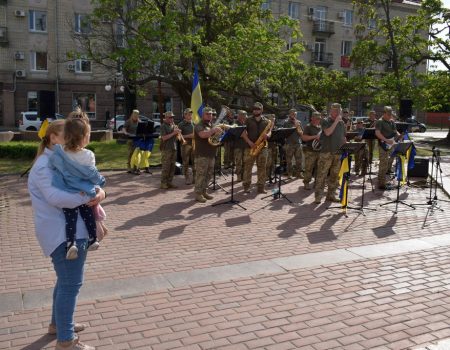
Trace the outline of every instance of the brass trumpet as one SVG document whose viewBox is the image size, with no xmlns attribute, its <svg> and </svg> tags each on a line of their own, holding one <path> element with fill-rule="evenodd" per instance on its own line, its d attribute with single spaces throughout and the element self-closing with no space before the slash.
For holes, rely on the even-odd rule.
<svg viewBox="0 0 450 350">
<path fill-rule="evenodd" d="M 172 124 L 172 125 L 174 129 L 174 131 L 179 130 L 180 130 L 180 133 L 177 134 L 177 140 L 183 145 L 187 144 L 187 141 L 186 141 L 181 133 L 181 131 L 175 123 Z"/>
</svg>

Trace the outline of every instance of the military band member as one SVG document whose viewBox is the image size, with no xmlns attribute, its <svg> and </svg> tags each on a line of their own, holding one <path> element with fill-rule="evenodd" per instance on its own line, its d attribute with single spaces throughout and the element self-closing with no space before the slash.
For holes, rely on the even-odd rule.
<svg viewBox="0 0 450 350">
<path fill-rule="evenodd" d="M 224 168 L 227 169 L 231 167 L 232 161 L 234 157 L 234 150 L 232 146 L 232 141 L 228 138 L 223 142 L 224 156 Z M 224 119 L 222 124 L 224 124 L 230 126 L 234 124 L 234 116 L 231 110 L 229 114 L 228 112 L 226 116 Z"/>
<path fill-rule="evenodd" d="M 161 125 L 161 141 L 160 145 L 162 170 L 161 171 L 161 182 L 160 189 L 178 188 L 172 183 L 175 171 L 176 155 L 176 144 L 177 138 L 181 131 L 176 127 L 173 120 L 174 114 L 170 111 L 166 111 L 164 115 L 163 123 Z"/>
<path fill-rule="evenodd" d="M 365 125 L 368 128 L 375 128 L 375 125 L 377 120 L 377 116 L 376 112 L 373 110 L 369 112 L 368 119 Z M 374 149 L 375 141 L 374 139 L 367 139 L 366 142 L 368 146 L 368 161 L 371 165 L 372 164 L 373 158 L 373 153 Z"/>
<path fill-rule="evenodd" d="M 189 108 L 184 109 L 184 119 L 178 125 L 178 127 L 181 131 L 181 133 L 186 143 L 181 145 L 181 153 L 183 165 L 183 174 L 185 177 L 185 181 L 186 185 L 190 185 L 195 177 L 195 169 L 193 153 L 194 124 L 192 120 L 193 111 Z M 192 166 L 192 173 L 193 178 L 191 179 L 189 171 L 189 166 L 191 162 Z"/>
<path fill-rule="evenodd" d="M 266 173 L 266 166 L 268 154 L 267 146 L 263 148 L 256 157 L 251 155 L 251 149 L 255 147 L 257 141 L 260 137 L 265 140 L 270 136 L 270 132 L 265 132 L 266 127 L 268 127 L 270 121 L 262 115 L 263 109 L 263 105 L 257 101 L 253 107 L 252 116 L 246 119 L 246 125 L 247 129 L 241 134 L 247 145 L 246 149 L 244 151 L 244 163 L 243 182 L 244 192 L 249 194 L 252 178 L 252 167 L 256 160 L 257 167 L 257 187 L 258 193 L 266 193 L 265 189 Z"/>
<path fill-rule="evenodd" d="M 243 167 L 244 151 L 246 147 L 245 141 L 242 137 L 234 141 L 234 154 L 235 170 L 237 177 L 237 182 L 241 182 L 243 177 Z M 238 111 L 237 119 L 235 123 L 238 126 L 245 126 L 247 117 L 247 112 L 243 110 Z"/>
<path fill-rule="evenodd" d="M 322 129 L 320 124 L 321 120 L 321 116 L 320 112 L 313 112 L 311 117 L 311 121 L 305 128 L 302 136 L 302 140 L 304 143 L 305 168 L 304 177 L 304 187 L 306 191 L 311 189 L 310 183 L 313 175 L 314 168 L 317 172 L 317 163 L 319 158 L 320 152 L 319 154 L 320 149 L 313 149 L 313 141 L 315 140 L 320 141 L 320 133 Z"/>
<path fill-rule="evenodd" d="M 287 168 L 288 178 L 294 177 L 298 178 L 302 178 L 302 171 L 303 153 L 302 149 L 301 138 L 303 131 L 300 123 L 297 119 L 297 113 L 295 109 L 290 109 L 287 121 L 283 125 L 284 128 L 290 128 L 294 127 L 297 129 L 285 140 L 286 162 Z M 293 165 L 293 157 L 295 160 L 295 172 Z"/>
<path fill-rule="evenodd" d="M 273 183 L 273 181 L 275 173 L 278 154 L 278 147 L 277 143 L 273 141 L 269 141 L 268 144 L 268 154 L 266 166 L 266 177 L 267 175 L 266 181 L 269 181 L 269 183 Z"/>
<path fill-rule="evenodd" d="M 335 192 L 338 187 L 338 179 L 340 167 L 340 154 L 338 154 L 338 150 L 346 141 L 345 137 L 346 133 L 346 127 L 342 119 L 342 112 L 341 105 L 337 103 L 332 103 L 329 116 L 321 121 L 322 132 L 321 135 L 321 147 L 318 163 L 318 169 L 315 187 L 315 203 L 317 204 L 321 203 L 321 200 L 325 186 L 326 181 L 329 189 L 326 197 L 326 201 L 339 202 L 339 200 L 336 196 Z"/>
<path fill-rule="evenodd" d="M 356 175 L 359 175 L 361 170 L 362 170 L 364 156 L 366 155 L 367 149 L 364 145 L 359 151 L 355 153 L 355 160 L 354 171 Z M 356 143 L 357 142 L 361 142 L 365 130 L 364 125 L 362 120 L 358 120 L 356 124 L 356 128 L 355 131 L 359 133 L 358 134 L 355 138 Z"/>
<path fill-rule="evenodd" d="M 390 155 L 391 149 L 387 149 L 394 144 L 395 137 L 399 136 L 399 133 L 397 132 L 395 123 L 393 119 L 393 111 L 391 106 L 385 106 L 383 116 L 376 122 L 375 129 L 375 134 L 379 141 L 379 162 L 378 183 L 378 187 L 381 191 L 386 189 L 386 175 L 388 171 L 389 167 Z"/>
<path fill-rule="evenodd" d="M 203 110 L 202 120 L 194 126 L 194 137 L 195 147 L 194 151 L 195 161 L 195 200 L 202 203 L 206 202 L 206 200 L 213 199 L 213 197 L 206 193 L 209 180 L 213 174 L 214 170 L 214 165 L 216 153 L 216 147 L 209 144 L 208 139 L 210 137 L 221 131 L 220 127 L 212 127 L 211 121 L 213 116 L 211 108 L 205 107 Z"/>
<path fill-rule="evenodd" d="M 137 128 L 139 120 L 139 110 L 135 109 L 136 110 L 133 110 L 130 116 L 124 125 L 124 134 L 128 136 L 136 136 Z M 135 149 L 136 148 L 133 139 L 129 138 L 127 141 L 128 150 L 127 163 L 127 171 L 128 173 L 132 173 L 136 171 L 138 169 L 132 169 L 131 164 L 131 159 Z"/>
</svg>

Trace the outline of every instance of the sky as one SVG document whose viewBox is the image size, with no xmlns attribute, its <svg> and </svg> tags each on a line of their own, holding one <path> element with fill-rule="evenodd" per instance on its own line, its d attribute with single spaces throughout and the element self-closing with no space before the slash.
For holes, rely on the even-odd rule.
<svg viewBox="0 0 450 350">
<path fill-rule="evenodd" d="M 429 67 L 430 70 L 447 70 L 447 69 L 442 63 L 436 62 L 430 62 Z M 449 8 L 450 10 L 450 0 L 442 0 L 443 4 L 444 2 L 444 7 Z"/>
</svg>

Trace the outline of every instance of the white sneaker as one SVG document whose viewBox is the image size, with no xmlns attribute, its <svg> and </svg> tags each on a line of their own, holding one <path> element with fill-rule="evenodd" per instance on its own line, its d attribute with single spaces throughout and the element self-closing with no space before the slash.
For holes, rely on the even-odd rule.
<svg viewBox="0 0 450 350">
<path fill-rule="evenodd" d="M 74 244 L 67 249 L 66 258 L 66 259 L 71 260 L 77 259 L 78 257 L 78 249 L 76 245 Z"/>
<path fill-rule="evenodd" d="M 93 242 L 91 245 L 90 244 L 87 250 L 88 251 L 94 251 L 98 249 L 100 245 L 98 241 Z"/>
</svg>

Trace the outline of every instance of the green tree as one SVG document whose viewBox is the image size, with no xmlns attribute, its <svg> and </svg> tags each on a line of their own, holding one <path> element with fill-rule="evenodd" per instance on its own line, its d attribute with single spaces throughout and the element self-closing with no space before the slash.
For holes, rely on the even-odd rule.
<svg viewBox="0 0 450 350">
<path fill-rule="evenodd" d="M 299 41 L 300 33 L 295 22 L 285 17 L 274 19 L 270 12 L 261 10 L 261 0 L 238 1 L 227 0 L 92 0 L 95 10 L 90 19 L 92 31 L 89 35 L 78 37 L 86 54 L 96 62 L 108 68 L 119 69 L 123 72 L 127 82 L 132 87 L 138 89 L 148 82 L 157 81 L 168 84 L 182 99 L 186 106 L 190 104 L 193 64 L 198 62 L 204 100 L 211 104 L 225 103 L 229 104 L 234 96 L 242 96 L 260 100 L 269 103 L 267 92 L 280 81 L 287 68 L 296 64 L 303 49 L 301 44 L 294 44 L 290 50 L 286 50 L 286 33 L 295 42 Z"/>
</svg>

